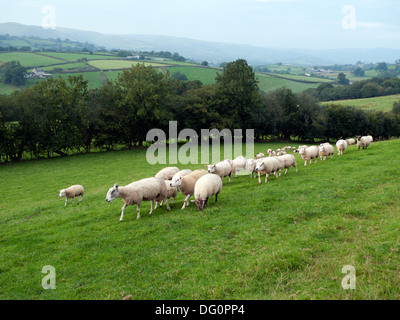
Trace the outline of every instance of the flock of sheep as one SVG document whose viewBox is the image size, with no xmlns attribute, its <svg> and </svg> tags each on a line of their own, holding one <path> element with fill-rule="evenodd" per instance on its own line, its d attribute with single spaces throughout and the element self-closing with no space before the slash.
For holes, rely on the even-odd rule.
<svg viewBox="0 0 400 320">
<path fill-rule="evenodd" d="M 137 205 L 137 219 L 140 219 L 140 208 L 143 201 L 151 201 L 150 215 L 158 205 L 162 206 L 165 201 L 168 210 L 170 210 L 168 200 L 172 198 L 174 202 L 179 190 L 185 197 L 182 209 L 189 205 L 189 198 L 194 194 L 194 202 L 200 210 L 204 209 L 209 198 L 214 195 L 216 202 L 223 185 L 222 179 L 228 177 L 230 182 L 233 174 L 237 175 L 239 171 L 248 169 L 251 178 L 258 173 L 258 180 L 261 185 L 261 174 L 265 174 L 265 182 L 267 182 L 269 174 L 273 174 L 278 178 L 285 168 L 285 175 L 292 166 L 297 170 L 297 164 L 293 154 L 288 154 L 287 151 L 298 153 L 305 162 L 305 166 L 313 160 L 317 161 L 319 156 L 321 160 L 326 160 L 327 156 L 334 156 L 334 147 L 329 143 L 323 143 L 318 146 L 310 146 L 304 145 L 297 148 L 289 146 L 275 150 L 269 149 L 267 158 L 263 153 L 255 155 L 255 159 L 245 159 L 242 155 L 232 160 L 228 159 L 206 166 L 208 170 L 200 169 L 192 171 L 188 169 L 180 170 L 176 167 L 167 167 L 158 172 L 154 177 L 143 179 L 124 186 L 115 185 L 108 190 L 105 200 L 109 202 L 120 197 L 124 203 L 119 221 L 123 221 L 125 208 L 130 205 Z M 357 144 L 358 150 L 367 148 L 373 140 L 372 136 L 359 136 L 355 139 L 339 140 L 336 144 L 337 154 L 341 156 L 348 146 Z M 65 206 L 69 199 L 77 197 L 80 202 L 83 198 L 84 189 L 81 185 L 74 185 L 66 189 L 60 190 L 59 197 L 65 196 Z"/>
</svg>

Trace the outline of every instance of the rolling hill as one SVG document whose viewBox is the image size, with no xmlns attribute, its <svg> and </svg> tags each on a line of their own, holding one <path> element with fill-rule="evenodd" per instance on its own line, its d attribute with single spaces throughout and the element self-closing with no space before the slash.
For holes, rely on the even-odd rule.
<svg viewBox="0 0 400 320">
<path fill-rule="evenodd" d="M 109 34 L 65 28 L 50 29 L 46 30 L 39 26 L 30 26 L 17 23 L 0 23 L 0 34 L 6 34 L 23 37 L 37 37 L 45 39 L 67 39 L 75 41 L 85 42 L 108 49 L 122 49 L 140 51 L 165 51 L 178 52 L 185 57 L 198 61 L 206 60 L 210 63 L 217 64 L 243 58 L 247 60 L 249 64 L 254 65 L 269 64 L 279 62 L 304 66 L 354 63 L 358 60 L 370 62 L 384 61 L 392 62 L 400 57 L 400 50 L 395 50 L 382 48 L 374 49 L 347 49 L 325 50 L 289 49 L 269 48 L 227 43 L 222 43 L 166 36 L 129 34 L 119 35 Z"/>
</svg>

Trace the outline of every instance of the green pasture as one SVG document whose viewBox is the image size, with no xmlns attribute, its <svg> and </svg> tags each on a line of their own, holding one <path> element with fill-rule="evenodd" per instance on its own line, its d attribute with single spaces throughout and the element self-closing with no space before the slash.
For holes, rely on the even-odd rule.
<svg viewBox="0 0 400 320">
<path fill-rule="evenodd" d="M 138 63 L 138 61 L 116 60 L 92 60 L 88 62 L 88 64 L 96 68 L 104 70 L 105 69 L 109 70 L 116 69 L 121 69 L 130 68 Z M 165 66 L 165 64 L 149 62 L 140 62 L 141 65 L 142 63 L 146 66 L 151 66 L 156 67 Z"/>
<path fill-rule="evenodd" d="M 210 68 L 196 67 L 191 66 L 193 67 L 169 67 L 165 69 L 170 72 L 171 75 L 176 72 L 179 72 L 186 75 L 187 79 L 191 81 L 196 80 L 200 80 L 203 84 L 204 85 L 215 84 L 216 80 L 215 79 L 218 73 L 222 73 L 218 70 L 212 69 Z"/>
<path fill-rule="evenodd" d="M 374 110 L 378 111 L 389 112 L 392 110 L 394 102 L 400 102 L 400 94 L 395 95 L 385 96 L 369 98 L 359 99 L 340 100 L 329 102 L 323 102 L 322 104 L 326 105 L 331 104 L 337 104 L 347 106 L 351 106 L 360 108 L 366 110 Z"/>
<path fill-rule="evenodd" d="M 0 53 L 0 63 L 4 63 L 15 60 L 15 61 L 19 61 L 22 66 L 35 68 L 36 67 L 40 66 L 44 66 L 61 63 L 60 62 L 60 60 L 52 58 L 53 57 L 43 56 L 38 54 L 22 52 L 7 52 L 3 53 Z"/>
<path fill-rule="evenodd" d="M 258 84 L 260 89 L 265 92 L 271 91 L 277 89 L 281 87 L 285 87 L 291 90 L 296 93 L 303 91 L 309 88 L 314 88 L 318 87 L 319 83 L 314 84 L 297 82 L 276 77 L 264 74 L 256 73 L 256 77 L 259 82 Z"/>
<path fill-rule="evenodd" d="M 119 300 L 128 295 L 135 299 L 367 299 L 400 299 L 399 187 L 400 139 L 373 143 L 367 150 L 357 151 L 356 146 L 350 146 L 343 155 L 305 166 L 297 154 L 298 173 L 292 167 L 287 174 L 277 178 L 272 175 L 267 183 L 258 184 L 257 180 L 246 175 L 223 180 L 223 188 L 216 204 L 212 196 L 203 212 L 193 204 L 182 211 L 183 197 L 180 193 L 168 212 L 165 205 L 149 216 L 150 203 L 142 204 L 140 220 L 136 220 L 136 206 L 126 207 L 124 222 L 118 222 L 123 201 L 119 198 L 110 203 L 105 201 L 107 190 L 116 182 L 122 186 L 142 178 L 153 176 L 166 165 L 149 165 L 146 159 L 146 149 L 95 153 L 0 165 L 0 176 L 0 299 L 82 299 Z M 64 199 L 58 197 L 59 190 L 73 184 L 82 184 L 86 191 L 82 202 L 69 203 L 64 208 Z M 352 265 L 356 271 L 356 290 L 342 289 L 342 267 Z M 44 290 L 41 285 L 43 277 L 42 267 L 52 265 L 56 271 L 56 290 Z M 291 143 L 260 143 L 255 145 L 255 153 L 278 148 Z M 178 168 L 203 169 L 205 164 L 178 164 Z"/>
</svg>

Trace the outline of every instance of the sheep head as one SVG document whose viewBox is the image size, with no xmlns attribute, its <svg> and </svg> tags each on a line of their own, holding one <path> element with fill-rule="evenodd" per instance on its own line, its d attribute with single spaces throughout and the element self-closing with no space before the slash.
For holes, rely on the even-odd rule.
<svg viewBox="0 0 400 320">
<path fill-rule="evenodd" d="M 116 198 L 117 198 L 119 191 L 117 182 L 113 187 L 108 190 L 106 197 L 106 201 L 109 202 L 110 202 Z"/>
</svg>

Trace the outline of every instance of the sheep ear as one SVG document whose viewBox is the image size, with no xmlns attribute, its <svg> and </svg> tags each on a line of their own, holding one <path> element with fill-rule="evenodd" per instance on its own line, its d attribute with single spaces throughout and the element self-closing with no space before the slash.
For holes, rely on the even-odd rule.
<svg viewBox="0 0 400 320">
<path fill-rule="evenodd" d="M 114 186 L 117 190 L 118 188 L 118 184 L 116 182 Z"/>
</svg>

